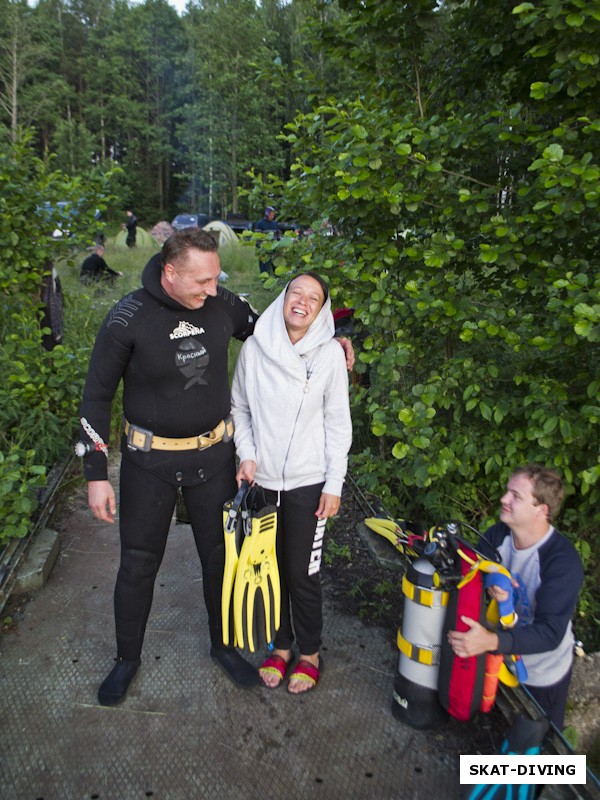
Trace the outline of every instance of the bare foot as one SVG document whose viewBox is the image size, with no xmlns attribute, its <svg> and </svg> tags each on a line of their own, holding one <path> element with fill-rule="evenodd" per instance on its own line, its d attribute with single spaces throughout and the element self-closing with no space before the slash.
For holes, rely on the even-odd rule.
<svg viewBox="0 0 600 800">
<path fill-rule="evenodd" d="M 259 668 L 259 676 L 267 688 L 275 689 L 283 682 L 283 676 L 279 667 L 271 666 L 269 667 L 263 667 Z M 287 664 L 290 660 L 292 656 L 291 650 L 281 650 L 275 649 L 266 660 L 267 661 L 269 657 L 278 656 Z M 281 668 L 285 671 L 284 665 L 280 663 Z"/>
<path fill-rule="evenodd" d="M 288 692 L 295 694 L 300 694 L 313 689 L 316 684 L 318 677 L 314 679 L 292 675 L 288 684 Z M 319 652 L 311 655 L 300 655 L 299 661 L 304 661 L 319 669 Z"/>
</svg>

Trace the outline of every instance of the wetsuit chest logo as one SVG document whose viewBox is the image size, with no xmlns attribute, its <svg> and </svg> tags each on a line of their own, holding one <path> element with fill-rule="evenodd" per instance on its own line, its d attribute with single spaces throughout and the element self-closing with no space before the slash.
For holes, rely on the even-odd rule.
<svg viewBox="0 0 600 800">
<path fill-rule="evenodd" d="M 196 384 L 203 385 L 207 385 L 208 382 L 203 377 L 209 362 L 209 355 L 206 347 L 197 340 L 193 338 L 186 338 L 179 343 L 175 356 L 175 363 L 182 375 L 189 379 L 183 389 L 187 389 Z"/>
<path fill-rule="evenodd" d="M 205 333 L 205 328 L 200 328 L 184 320 L 181 320 L 169 336 L 171 340 L 184 338 Z"/>
</svg>

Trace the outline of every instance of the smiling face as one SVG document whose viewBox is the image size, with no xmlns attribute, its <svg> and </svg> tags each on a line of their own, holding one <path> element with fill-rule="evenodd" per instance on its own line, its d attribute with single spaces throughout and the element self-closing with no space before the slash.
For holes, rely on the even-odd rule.
<svg viewBox="0 0 600 800">
<path fill-rule="evenodd" d="M 537 501 L 533 493 L 534 487 L 533 480 L 524 474 L 516 474 L 511 477 L 508 483 L 506 492 L 501 499 L 501 510 L 500 519 L 512 529 L 514 533 L 524 536 L 537 538 L 545 534 L 548 528 L 548 506 Z"/>
<path fill-rule="evenodd" d="M 209 296 L 216 296 L 219 276 L 221 271 L 219 257 L 217 251 L 202 251 L 194 248 L 189 250 L 176 264 L 168 263 L 164 265 L 161 277 L 161 285 L 169 296 L 187 309 L 198 309 L 202 307 Z"/>
<path fill-rule="evenodd" d="M 285 296 L 283 312 L 285 326 L 291 341 L 295 343 L 303 337 L 320 312 L 325 300 L 323 290 L 318 281 L 308 275 L 301 275 L 290 282 Z"/>
</svg>

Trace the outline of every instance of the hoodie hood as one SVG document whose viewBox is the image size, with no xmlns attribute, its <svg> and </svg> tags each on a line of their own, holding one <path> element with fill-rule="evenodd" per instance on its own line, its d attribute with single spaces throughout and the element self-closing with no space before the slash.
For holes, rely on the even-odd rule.
<svg viewBox="0 0 600 800">
<path fill-rule="evenodd" d="M 298 363 L 298 358 L 306 356 L 323 344 L 330 341 L 335 332 L 335 327 L 331 307 L 330 297 L 327 298 L 319 313 L 302 338 L 293 345 L 290 339 L 285 324 L 283 312 L 288 284 L 280 294 L 260 316 L 256 324 L 253 338 L 255 343 L 262 352 L 264 357 L 281 365 Z"/>
<path fill-rule="evenodd" d="M 142 285 L 146 291 L 163 305 L 176 310 L 184 309 L 185 307 L 168 295 L 161 285 L 161 275 L 162 269 L 161 254 L 157 252 L 147 263 L 142 272 Z"/>
</svg>

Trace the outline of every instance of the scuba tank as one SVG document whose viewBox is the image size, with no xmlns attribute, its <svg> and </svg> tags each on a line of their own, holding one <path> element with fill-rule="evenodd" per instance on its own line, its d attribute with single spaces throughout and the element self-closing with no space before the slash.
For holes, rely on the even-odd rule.
<svg viewBox="0 0 600 800">
<path fill-rule="evenodd" d="M 423 557 L 410 564 L 402 582 L 404 601 L 402 629 L 398 630 L 397 643 L 400 652 L 394 684 L 392 711 L 395 717 L 415 728 L 424 729 L 435 727 L 441 722 L 443 713 L 438 696 L 438 679 L 442 634 L 449 595 L 439 587 L 436 568 L 429 558 Z"/>
<path fill-rule="evenodd" d="M 448 630 L 464 626 L 459 617 L 464 614 L 483 623 L 485 619 L 485 600 L 481 576 L 477 569 L 467 580 L 462 580 L 478 556 L 458 536 L 458 523 L 449 523 L 431 529 L 421 557 L 409 567 L 403 579 L 404 609 L 402 631 L 398 633 L 399 663 L 394 686 L 394 715 L 416 728 L 429 728 L 439 724 L 443 716 L 442 708 L 459 720 L 468 720 L 477 710 L 482 695 L 485 672 L 485 655 L 461 660 L 454 655 L 447 639 Z"/>
<path fill-rule="evenodd" d="M 519 656 L 511 656 L 511 670 L 504 662 L 505 656 L 491 653 L 465 658 L 456 656 L 448 640 L 448 630 L 467 630 L 460 617 L 465 616 L 493 629 L 498 625 L 508 629 L 517 623 L 512 600 L 511 576 L 501 564 L 500 553 L 487 543 L 493 554 L 491 560 L 459 536 L 459 528 L 464 526 L 481 538 L 479 531 L 464 522 L 450 522 L 434 527 L 420 535 L 409 532 L 406 522 L 394 518 L 385 509 L 364 521 L 367 527 L 390 541 L 402 555 L 412 560 L 402 580 L 403 602 L 402 626 L 397 635 L 399 655 L 394 684 L 392 711 L 394 716 L 415 728 L 423 729 L 435 727 L 443 720 L 446 712 L 458 720 L 467 722 L 479 710 L 486 712 L 494 706 L 498 681 L 510 686 L 526 681 L 526 671 Z M 485 589 L 494 584 L 507 591 L 508 599 L 499 604 L 494 600 L 487 606 Z"/>
</svg>

